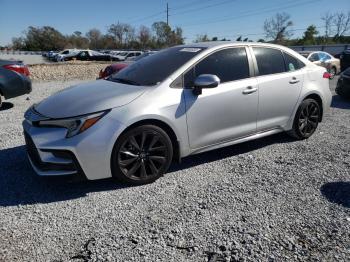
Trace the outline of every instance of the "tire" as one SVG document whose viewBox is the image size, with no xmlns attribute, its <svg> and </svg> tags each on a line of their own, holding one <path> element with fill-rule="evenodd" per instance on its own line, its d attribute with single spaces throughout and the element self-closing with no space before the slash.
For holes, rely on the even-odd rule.
<svg viewBox="0 0 350 262">
<path fill-rule="evenodd" d="M 173 148 L 171 140 L 164 130 L 154 125 L 144 125 L 142 126 L 136 127 L 127 131 L 120 136 L 114 146 L 111 158 L 111 163 L 112 174 L 119 182 L 135 185 L 147 184 L 153 182 L 163 175 L 168 169 L 171 163 L 173 155 Z"/>
<path fill-rule="evenodd" d="M 2 106 L 2 98 L 0 93 L 0 110 Z"/>
<path fill-rule="evenodd" d="M 293 123 L 293 129 L 287 132 L 290 136 L 300 140 L 309 138 L 316 130 L 319 122 L 321 110 L 320 111 L 320 106 L 316 100 L 312 99 L 305 99 L 300 105 L 297 111 Z"/>
</svg>

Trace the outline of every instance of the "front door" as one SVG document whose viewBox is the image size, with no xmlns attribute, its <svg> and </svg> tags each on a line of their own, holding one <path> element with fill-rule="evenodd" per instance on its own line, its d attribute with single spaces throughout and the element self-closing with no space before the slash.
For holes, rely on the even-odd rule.
<svg viewBox="0 0 350 262">
<path fill-rule="evenodd" d="M 198 63 L 184 75 L 184 82 L 186 87 L 184 94 L 186 108 L 189 142 L 191 149 L 196 149 L 228 141 L 249 135 L 256 132 L 256 125 L 258 101 L 258 92 L 256 79 L 250 77 L 250 73 L 247 52 L 245 47 L 223 49 L 209 55 Z M 193 79 L 202 74 L 212 74 L 216 75 L 220 78 L 221 82 L 218 87 L 209 89 L 203 89 L 201 95 L 195 95 L 190 87 L 193 86 Z"/>
</svg>

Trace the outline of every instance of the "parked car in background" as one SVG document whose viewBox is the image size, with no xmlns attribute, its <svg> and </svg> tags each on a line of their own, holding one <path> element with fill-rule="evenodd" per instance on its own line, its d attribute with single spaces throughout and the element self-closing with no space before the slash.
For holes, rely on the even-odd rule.
<svg viewBox="0 0 350 262">
<path fill-rule="evenodd" d="M 20 61 L 4 60 L 0 60 L 0 107 L 1 109 L 3 98 L 8 99 L 30 93 L 32 89 L 31 82 L 29 78 L 30 73 L 28 67 Z"/>
<path fill-rule="evenodd" d="M 125 52 L 120 52 L 119 54 L 114 56 L 116 59 L 116 61 L 124 61 L 129 58 L 134 57 L 136 57 L 142 54 L 144 52 L 140 51 L 123 51 Z"/>
<path fill-rule="evenodd" d="M 138 56 L 133 56 L 129 57 L 124 61 L 127 62 L 135 62 L 141 59 L 151 55 L 157 52 L 158 51 L 148 51 L 146 52 L 145 52 L 142 54 Z"/>
<path fill-rule="evenodd" d="M 336 74 L 340 73 L 340 60 L 334 57 L 328 53 L 321 51 L 301 51 L 300 54 L 305 57 L 310 61 L 317 65 L 321 66 L 326 68 L 329 73 L 331 74 L 331 78 L 333 78 Z"/>
<path fill-rule="evenodd" d="M 78 53 L 83 50 L 75 49 L 68 49 L 64 50 L 55 55 L 53 60 L 57 62 L 64 61 L 72 60 L 71 59 L 71 58 L 78 54 Z"/>
<path fill-rule="evenodd" d="M 349 99 L 350 99 L 350 67 L 349 67 L 341 73 L 337 83 L 336 89 L 335 90 L 338 95 L 344 98 Z"/>
<path fill-rule="evenodd" d="M 285 131 L 297 139 L 307 139 L 314 133 L 325 112 L 329 109 L 332 97 L 329 87 L 329 73 L 323 68 L 315 65 L 289 48 L 270 44 L 239 42 L 216 41 L 171 47 L 130 65 L 107 79 L 81 84 L 57 93 L 28 109 L 23 125 L 29 158 L 34 170 L 41 176 L 80 174 L 91 180 L 113 177 L 121 181 L 132 184 L 143 184 L 153 182 L 166 172 L 172 161 L 194 154 L 255 139 Z"/>
<path fill-rule="evenodd" d="M 70 57 L 70 60 L 74 59 L 84 61 L 116 61 L 116 59 L 115 57 L 110 55 L 111 54 L 106 54 L 91 50 L 85 50 L 78 53 L 74 56 Z"/>
<path fill-rule="evenodd" d="M 350 67 L 350 49 L 347 49 L 343 51 L 340 55 L 340 60 L 341 70 L 342 72 L 346 70 L 346 69 Z"/>
<path fill-rule="evenodd" d="M 48 52 L 46 57 L 50 60 L 54 60 L 54 57 L 59 53 L 54 51 L 50 51 Z"/>
<path fill-rule="evenodd" d="M 113 74 L 118 72 L 129 65 L 138 61 L 155 53 L 157 52 L 155 51 L 148 51 L 150 52 L 142 53 L 144 54 L 138 56 L 134 56 L 124 61 L 122 62 L 124 63 L 118 63 L 107 66 L 105 69 L 101 69 L 100 73 L 99 71 L 99 76 L 97 79 L 105 78 Z"/>
<path fill-rule="evenodd" d="M 110 65 L 105 68 L 100 70 L 99 75 L 97 79 L 102 79 L 107 77 L 113 74 L 118 72 L 124 68 L 128 66 L 128 64 L 122 63 L 118 63 Z"/>
</svg>

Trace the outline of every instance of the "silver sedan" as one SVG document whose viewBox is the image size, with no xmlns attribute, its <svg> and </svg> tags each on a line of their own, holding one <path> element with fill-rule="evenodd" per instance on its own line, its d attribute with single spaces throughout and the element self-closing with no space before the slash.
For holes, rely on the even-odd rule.
<svg viewBox="0 0 350 262">
<path fill-rule="evenodd" d="M 63 175 L 82 175 L 90 180 L 114 177 L 120 181 L 133 184 L 142 184 L 154 181 L 167 171 L 172 161 L 177 161 L 186 156 L 250 140 L 285 131 L 297 139 L 308 139 L 315 131 L 331 103 L 331 93 L 329 89 L 329 74 L 325 69 L 314 64 L 290 49 L 278 45 L 256 43 L 210 42 L 171 47 L 145 58 L 106 79 L 71 87 L 46 99 L 28 109 L 23 125 L 29 158 L 35 171 L 40 175 L 48 176 Z"/>
</svg>

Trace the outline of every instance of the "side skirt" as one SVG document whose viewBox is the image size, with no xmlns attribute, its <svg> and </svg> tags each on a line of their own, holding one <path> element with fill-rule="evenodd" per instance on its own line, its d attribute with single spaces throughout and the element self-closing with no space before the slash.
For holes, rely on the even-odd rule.
<svg viewBox="0 0 350 262">
<path fill-rule="evenodd" d="M 189 154 L 192 155 L 208 151 L 216 149 L 233 145 L 249 141 L 257 139 L 275 134 L 285 131 L 282 129 L 273 129 L 271 130 L 263 131 L 252 135 L 240 138 L 233 140 L 227 141 L 220 143 L 204 147 L 197 149 L 195 149 Z"/>
</svg>

